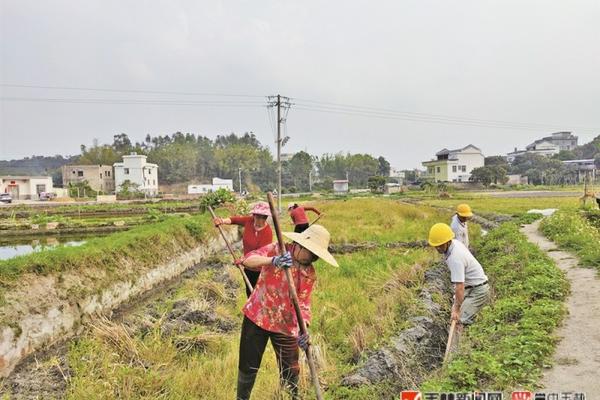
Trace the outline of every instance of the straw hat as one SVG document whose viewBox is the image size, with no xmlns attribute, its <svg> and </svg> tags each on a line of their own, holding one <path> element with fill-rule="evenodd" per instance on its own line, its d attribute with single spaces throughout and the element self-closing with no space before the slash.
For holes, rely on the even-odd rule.
<svg viewBox="0 0 600 400">
<path fill-rule="evenodd" d="M 330 240 L 330 234 L 322 225 L 313 225 L 301 233 L 287 232 L 283 232 L 283 235 L 304 247 L 329 264 L 339 268 L 338 264 L 333 256 L 329 253 L 328 248 Z"/>
</svg>

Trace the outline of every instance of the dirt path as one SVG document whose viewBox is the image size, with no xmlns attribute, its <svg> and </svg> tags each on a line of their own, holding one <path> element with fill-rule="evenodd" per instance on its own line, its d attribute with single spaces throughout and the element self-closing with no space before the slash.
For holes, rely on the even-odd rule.
<svg viewBox="0 0 600 400">
<path fill-rule="evenodd" d="M 553 367 L 545 372 L 541 384 L 546 391 L 555 391 L 564 392 L 568 391 L 585 392 L 589 398 L 595 398 L 600 391 L 600 282 L 594 269 L 578 267 L 579 259 L 568 252 L 559 251 L 554 243 L 543 236 L 538 230 L 540 220 L 533 224 L 525 226 L 522 231 L 529 239 L 547 253 L 566 274 L 571 284 L 572 294 L 567 298 L 568 315 L 558 333 L 561 339 L 554 356 Z"/>
</svg>

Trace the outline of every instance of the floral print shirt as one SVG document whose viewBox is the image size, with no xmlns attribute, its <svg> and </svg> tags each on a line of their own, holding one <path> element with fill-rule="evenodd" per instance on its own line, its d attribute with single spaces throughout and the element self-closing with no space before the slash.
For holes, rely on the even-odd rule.
<svg viewBox="0 0 600 400">
<path fill-rule="evenodd" d="M 280 333 L 290 336 L 298 336 L 299 328 L 291 296 L 290 296 L 288 283 L 284 269 L 270 265 L 262 266 L 260 277 L 252 293 L 242 310 L 244 314 L 258 326 L 270 332 Z M 310 303 L 311 295 L 316 279 L 315 269 L 312 265 L 299 267 L 295 265 L 290 269 L 297 292 L 300 310 L 305 321 L 309 324 L 311 317 Z M 272 243 L 245 255 L 244 259 L 257 255 L 271 257 L 278 255 L 278 243 Z M 289 243 L 286 247 L 287 251 L 292 252 L 293 245 Z"/>
</svg>

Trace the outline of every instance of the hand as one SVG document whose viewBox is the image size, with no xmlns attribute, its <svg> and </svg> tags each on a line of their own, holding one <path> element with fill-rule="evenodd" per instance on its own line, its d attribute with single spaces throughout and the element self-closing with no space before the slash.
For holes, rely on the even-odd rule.
<svg viewBox="0 0 600 400">
<path fill-rule="evenodd" d="M 287 252 L 282 255 L 276 256 L 272 258 L 272 265 L 273 265 L 277 267 L 286 269 L 292 266 L 293 265 L 292 256 L 289 252 Z"/>
<path fill-rule="evenodd" d="M 310 337 L 308 333 L 306 333 L 301 335 L 297 338 L 298 347 L 305 351 L 307 350 L 309 345 L 310 345 Z"/>
<path fill-rule="evenodd" d="M 240 259 L 235 259 L 234 261 L 234 265 L 239 266 L 243 266 L 244 259 L 242 258 L 238 258 Z"/>
<path fill-rule="evenodd" d="M 460 311 L 453 307 L 452 310 L 451 316 L 451 320 L 454 320 L 458 322 L 460 321 Z"/>
<path fill-rule="evenodd" d="M 218 226 L 224 224 L 224 222 L 223 218 L 217 217 L 213 219 L 213 222 L 215 226 Z"/>
</svg>

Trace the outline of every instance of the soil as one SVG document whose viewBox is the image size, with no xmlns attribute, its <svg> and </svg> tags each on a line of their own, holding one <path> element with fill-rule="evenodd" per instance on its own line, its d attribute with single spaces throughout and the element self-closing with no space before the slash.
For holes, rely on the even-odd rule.
<svg viewBox="0 0 600 400">
<path fill-rule="evenodd" d="M 153 289 L 117 310 L 110 316 L 112 321 L 121 323 L 134 335 L 143 335 L 151 330 L 156 322 L 160 321 L 162 335 L 178 336 L 186 333 L 200 324 L 208 327 L 216 333 L 225 333 L 237 328 L 238 322 L 225 319 L 215 313 L 214 304 L 209 302 L 200 310 L 193 299 L 185 299 L 174 302 L 171 310 L 165 314 L 159 310 L 163 304 L 174 296 L 178 288 L 186 281 L 195 278 L 200 271 L 213 269 L 220 272 L 215 275 L 215 280 L 224 284 L 226 296 L 234 298 L 237 294 L 240 283 L 232 280 L 231 276 L 224 270 L 221 262 L 211 260 L 190 268 L 177 278 Z M 0 381 L 0 396 L 9 392 L 12 399 L 23 399 L 30 400 L 63 398 L 72 374 L 67 357 L 69 346 L 76 338 L 60 342 L 43 351 L 34 353 L 17 366 L 10 376 Z M 193 344 L 182 342 L 182 346 L 188 347 Z"/>
<path fill-rule="evenodd" d="M 524 226 L 522 231 L 532 243 L 536 244 L 552 258 L 560 269 L 564 270 L 571 284 L 571 293 L 566 302 L 569 314 L 558 331 L 558 335 L 561 339 L 554 355 L 553 367 L 546 371 L 540 384 L 546 392 L 550 391 L 563 392 L 571 391 L 576 392 L 585 392 L 589 397 L 597 395 L 600 391 L 600 281 L 595 270 L 591 268 L 582 267 L 578 258 L 571 253 L 559 250 L 555 244 L 543 236 L 538 230 L 540 221 Z"/>
</svg>

